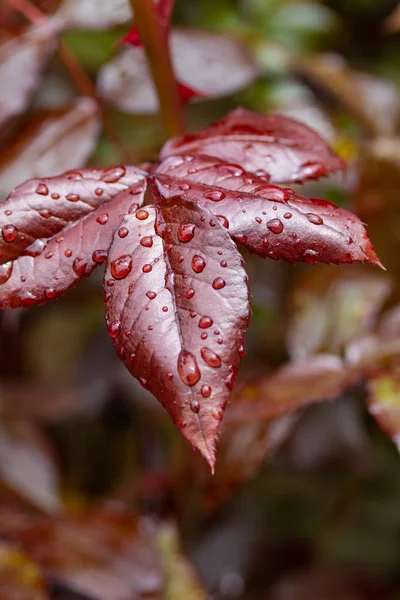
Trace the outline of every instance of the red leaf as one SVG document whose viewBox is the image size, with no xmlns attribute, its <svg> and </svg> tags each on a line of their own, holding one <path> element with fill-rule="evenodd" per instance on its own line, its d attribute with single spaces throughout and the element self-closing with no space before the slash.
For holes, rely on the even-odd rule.
<svg viewBox="0 0 400 600">
<path fill-rule="evenodd" d="M 243 350 L 244 333 L 248 325 L 249 308 L 246 276 L 241 263 L 241 258 L 224 227 L 208 211 L 196 204 L 175 197 L 171 202 L 163 199 L 157 208 L 147 207 L 125 218 L 122 224 L 130 233 L 125 238 L 115 235 L 110 249 L 105 280 L 106 317 L 108 329 L 118 353 L 132 374 L 160 400 L 184 435 L 206 458 L 213 470 L 215 461 L 215 441 L 221 419 Z"/>
<path fill-rule="evenodd" d="M 224 118 L 198 134 L 177 137 L 167 141 L 161 152 L 161 159 L 174 155 L 197 155 L 201 154 L 216 157 L 226 162 L 240 164 L 246 171 L 266 176 L 270 182 L 300 182 L 310 179 L 315 179 L 345 168 L 344 163 L 329 147 L 319 134 L 294 119 L 277 115 L 262 116 L 239 107 Z"/>
<path fill-rule="evenodd" d="M 57 38 L 60 26 L 52 21 L 47 21 L 40 26 L 36 25 L 30 27 L 21 35 L 6 38 L 5 42 L 0 47 L 0 126 L 3 127 L 12 118 L 24 112 L 39 82 L 43 69 L 56 48 Z"/>
<path fill-rule="evenodd" d="M 120 43 L 123 44 L 131 45 L 135 47 L 143 47 L 142 41 L 141 41 L 139 33 L 136 27 L 132 27 L 126 35 L 121 39 Z"/>
<path fill-rule="evenodd" d="M 158 181 L 163 185 L 163 193 L 167 198 L 178 194 L 192 201 L 199 202 L 219 218 L 235 241 L 241 243 L 251 251 L 263 257 L 296 261 L 336 263 L 369 262 L 376 265 L 380 264 L 363 225 L 355 215 L 325 200 L 306 198 L 287 188 L 283 189 L 270 184 L 264 179 L 245 172 L 240 166 L 224 163 L 217 159 L 206 157 L 173 157 L 163 162 L 157 170 Z"/>
<path fill-rule="evenodd" d="M 181 99 L 183 103 L 187 103 L 191 101 L 191 100 L 195 98 L 206 97 L 206 95 L 199 91 L 198 91 L 191 87 L 181 83 L 178 83 L 178 89 Z"/>
<path fill-rule="evenodd" d="M 3 235 L 0 244 L 3 264 L 0 269 L 0 307 L 30 306 L 34 304 L 43 303 L 64 293 L 100 264 L 105 261 L 112 236 L 125 214 L 142 204 L 145 188 L 143 173 L 133 167 L 118 167 L 106 170 L 82 170 L 43 180 L 31 180 L 18 187 L 4 204 L 4 219 L 8 218 L 8 223 L 1 223 Z M 16 236 L 14 241 L 5 241 Z M 11 215 L 6 217 L 5 213 L 10 211 Z"/>
</svg>

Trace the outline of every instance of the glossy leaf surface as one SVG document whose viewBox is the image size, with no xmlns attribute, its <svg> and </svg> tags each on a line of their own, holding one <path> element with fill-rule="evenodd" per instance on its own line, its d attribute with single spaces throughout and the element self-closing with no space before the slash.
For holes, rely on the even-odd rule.
<svg viewBox="0 0 400 600">
<path fill-rule="evenodd" d="M 45 302 L 61 295 L 105 261 L 113 233 L 125 215 L 142 204 L 145 186 L 141 171 L 132 168 L 126 169 L 123 175 L 120 167 L 118 181 L 107 182 L 119 168 L 107 171 L 82 171 L 44 180 L 32 180 L 17 189 L 4 206 L 12 206 L 12 217 L 18 225 L 6 224 L 2 226 L 2 260 L 8 261 L 1 265 L 0 307 L 28 306 Z M 45 188 L 48 193 L 37 200 L 33 196 Z M 70 193 L 65 195 L 65 182 L 69 182 Z M 35 240 L 28 248 L 25 242 Z M 51 198 L 57 194 L 60 198 Z"/>
<path fill-rule="evenodd" d="M 219 160 L 206 157 L 173 157 L 163 162 L 157 170 L 159 180 L 164 186 L 164 195 L 171 196 L 184 193 L 185 198 L 200 203 L 218 217 L 235 241 L 241 243 L 251 251 L 263 257 L 292 261 L 350 263 L 357 261 L 378 264 L 378 260 L 362 223 L 355 215 L 327 201 L 302 196 L 287 188 L 283 189 L 270 184 L 263 178 L 250 175 L 235 164 L 226 164 Z"/>
<path fill-rule="evenodd" d="M 305 125 L 291 118 L 277 115 L 262 116 L 239 107 L 222 119 L 196 135 L 187 135 L 171 139 L 164 146 L 161 152 L 161 158 L 176 155 L 206 155 L 216 157 L 226 162 L 240 165 L 244 170 L 267 177 L 270 182 L 300 182 L 321 177 L 344 168 L 344 163 L 328 146 L 321 136 Z"/>
<path fill-rule="evenodd" d="M 105 280 L 106 317 L 109 331 L 119 355 L 133 375 L 160 400 L 184 435 L 206 457 L 213 470 L 215 459 L 215 439 L 243 351 L 244 333 L 248 326 L 249 308 L 246 276 L 241 264 L 241 258 L 224 227 L 205 209 L 195 203 L 183 201 L 178 196 L 169 201 L 162 199 L 157 208 L 147 207 L 126 218 L 121 226 L 129 232 L 124 238 L 116 234 L 110 249 Z"/>
</svg>

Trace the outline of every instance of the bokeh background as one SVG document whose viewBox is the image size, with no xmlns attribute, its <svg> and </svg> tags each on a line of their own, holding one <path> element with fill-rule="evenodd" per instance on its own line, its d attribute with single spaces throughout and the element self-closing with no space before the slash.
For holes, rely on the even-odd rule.
<svg viewBox="0 0 400 600">
<path fill-rule="evenodd" d="M 357 213 L 364 222 L 387 272 L 367 267 L 293 265 L 244 255 L 253 297 L 253 316 L 236 388 L 219 443 L 216 475 L 212 477 L 203 461 L 182 440 L 159 403 L 134 380 L 117 359 L 104 324 L 101 268 L 65 297 L 43 308 L 4 310 L 0 316 L 0 600 L 128 600 L 137 598 L 275 600 L 400 600 L 400 592 L 400 108 L 400 7 L 395 0 L 177 0 L 173 13 L 172 46 L 176 73 L 188 90 L 186 112 L 190 131 L 200 130 L 239 105 L 264 113 L 278 112 L 300 119 L 321 133 L 350 165 L 347 173 L 299 187 L 301 193 L 326 198 Z M 130 6 L 125 0 L 46 0 L 30 3 L 4 0 L 0 6 L 0 202 L 26 178 L 56 174 L 74 168 L 154 160 L 164 139 L 157 112 L 157 103 L 141 51 L 120 43 L 131 27 Z"/>
</svg>

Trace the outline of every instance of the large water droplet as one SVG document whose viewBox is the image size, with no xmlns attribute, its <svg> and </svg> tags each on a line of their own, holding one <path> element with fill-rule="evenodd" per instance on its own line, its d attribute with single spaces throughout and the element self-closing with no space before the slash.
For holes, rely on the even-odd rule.
<svg viewBox="0 0 400 600">
<path fill-rule="evenodd" d="M 103 213 L 98 216 L 96 220 L 99 224 L 104 225 L 108 222 L 109 216 L 108 218 L 108 214 Z"/>
<path fill-rule="evenodd" d="M 80 196 L 76 194 L 68 194 L 67 196 L 66 194 L 66 199 L 71 202 L 76 202 L 80 200 Z"/>
<path fill-rule="evenodd" d="M 205 261 L 201 256 L 197 254 L 193 256 L 191 263 L 192 268 L 194 272 L 198 274 L 202 272 L 206 266 L 206 262 Z"/>
<path fill-rule="evenodd" d="M 51 196 L 52 199 L 57 200 L 60 198 L 60 194 L 56 193 L 52 193 Z"/>
<path fill-rule="evenodd" d="M 48 195 L 49 191 L 47 186 L 45 184 L 41 183 L 37 185 L 36 192 L 37 193 L 40 195 L 44 195 L 44 196 Z"/>
<path fill-rule="evenodd" d="M 194 236 L 195 224 L 183 223 L 179 225 L 177 236 L 179 241 L 183 243 L 186 243 L 192 240 Z"/>
<path fill-rule="evenodd" d="M 177 363 L 178 371 L 180 377 L 184 384 L 191 386 L 195 385 L 199 381 L 200 377 L 200 372 L 195 356 L 191 353 L 183 349 L 179 354 Z"/>
<path fill-rule="evenodd" d="M 52 288 L 47 288 L 45 291 L 45 295 L 48 300 L 51 300 L 55 298 L 56 296 L 56 291 Z"/>
<path fill-rule="evenodd" d="M 267 225 L 268 229 L 272 232 L 276 234 L 280 234 L 283 230 L 283 226 L 282 222 L 278 219 L 273 219 L 269 221 L 268 220 Z"/>
<path fill-rule="evenodd" d="M 114 279 L 120 280 L 125 278 L 130 272 L 132 268 L 132 257 L 129 255 L 124 255 L 111 262 L 111 273 Z"/>
<path fill-rule="evenodd" d="M 212 190 L 212 191 L 205 193 L 204 196 L 207 199 L 209 199 L 215 202 L 218 202 L 224 199 L 225 197 L 225 193 L 221 191 L 217 190 Z"/>
<path fill-rule="evenodd" d="M 125 227 L 120 227 L 118 231 L 118 236 L 122 239 L 123 239 L 128 236 L 129 232 L 129 230 Z"/>
<path fill-rule="evenodd" d="M 216 368 L 220 367 L 222 362 L 220 357 L 210 349 L 206 347 L 202 347 L 200 351 L 201 356 L 206 363 L 211 367 Z"/>
<path fill-rule="evenodd" d="M 223 215 L 216 215 L 216 216 L 223 226 L 227 229 L 229 228 L 229 222 L 227 218 Z"/>
<path fill-rule="evenodd" d="M 135 214 L 137 219 L 141 220 L 145 220 L 148 218 L 149 214 L 145 209 L 138 209 Z"/>
<path fill-rule="evenodd" d="M 310 264 L 315 264 L 318 256 L 318 252 L 314 250 L 310 249 L 306 249 L 303 256 L 305 261 L 309 263 Z"/>
<path fill-rule="evenodd" d="M 2 236 L 5 242 L 9 243 L 14 242 L 18 235 L 18 229 L 13 225 L 4 225 L 2 229 Z"/>
<path fill-rule="evenodd" d="M 151 300 L 153 300 L 156 296 L 157 294 L 153 291 L 148 291 L 147 293 L 146 291 L 146 296 Z"/>
<path fill-rule="evenodd" d="M 186 292 L 186 297 L 187 299 L 191 299 L 194 295 L 195 294 L 195 290 L 193 288 L 189 288 Z"/>
<path fill-rule="evenodd" d="M 119 335 L 120 331 L 121 325 L 120 321 L 116 321 L 111 323 L 108 325 L 108 332 L 111 338 L 115 339 Z"/>
<path fill-rule="evenodd" d="M 218 277 L 213 281 L 212 286 L 215 290 L 219 290 L 225 287 L 226 283 L 224 279 L 220 277 Z"/>
<path fill-rule="evenodd" d="M 202 316 L 199 321 L 198 326 L 203 329 L 205 329 L 211 327 L 213 324 L 213 320 L 208 316 Z"/>
<path fill-rule="evenodd" d="M 285 214 L 283 215 L 285 219 L 289 219 L 292 218 L 292 213 L 288 212 L 285 212 L 287 213 L 283 213 Z"/>
<path fill-rule="evenodd" d="M 145 264 L 142 268 L 142 272 L 147 273 L 151 272 L 152 270 L 152 265 L 150 264 Z"/>
<path fill-rule="evenodd" d="M 140 240 L 140 244 L 144 247 L 145 247 L 149 248 L 153 246 L 153 238 L 150 236 L 145 236 Z"/>
<path fill-rule="evenodd" d="M 116 166 L 118 167 L 112 167 L 104 171 L 103 176 L 102 174 L 101 180 L 107 183 L 115 183 L 117 182 L 125 175 L 126 171 L 125 167 L 121 166 Z"/>
<path fill-rule="evenodd" d="M 204 398 L 208 398 L 211 395 L 212 389 L 209 385 L 206 384 L 201 387 L 201 393 Z"/>
<path fill-rule="evenodd" d="M 80 277 L 86 276 L 86 272 L 87 264 L 86 260 L 78 257 L 74 260 L 73 265 L 73 269 L 76 274 Z"/>
<path fill-rule="evenodd" d="M 179 189 L 183 191 L 187 191 L 189 190 L 191 186 L 187 183 L 182 183 L 179 185 Z"/>
<path fill-rule="evenodd" d="M 64 253 L 65 257 L 70 258 L 72 255 L 72 250 L 68 249 L 66 249 Z"/>
<path fill-rule="evenodd" d="M 307 216 L 307 218 L 312 224 L 319 225 L 323 224 L 323 220 L 320 216 L 313 213 L 309 213 L 305 216 Z"/>
</svg>

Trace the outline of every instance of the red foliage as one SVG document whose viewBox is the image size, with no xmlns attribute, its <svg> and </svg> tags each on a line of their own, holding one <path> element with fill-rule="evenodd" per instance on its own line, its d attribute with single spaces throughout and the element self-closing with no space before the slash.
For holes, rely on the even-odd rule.
<svg viewBox="0 0 400 600">
<path fill-rule="evenodd" d="M 16 188 L 3 205 L 0 220 L 1 233 L 0 307 L 30 306 L 60 296 L 107 258 L 104 286 L 108 330 L 119 355 L 133 375 L 161 401 L 188 440 L 205 455 L 213 470 L 215 459 L 215 439 L 243 351 L 243 342 L 249 316 L 247 280 L 235 242 L 262 256 L 293 261 L 349 263 L 358 261 L 380 264 L 361 222 L 352 214 L 326 201 L 306 198 L 289 189 L 271 185 L 271 181 L 304 181 L 343 168 L 342 162 L 316 133 L 294 120 L 276 116 L 264 117 L 239 109 L 204 132 L 168 142 L 161 153 L 165 160 L 150 173 L 131 167 L 116 167 L 105 171 L 85 169 L 42 180 L 33 179 Z M 155 205 L 140 208 L 148 183 Z"/>
</svg>

